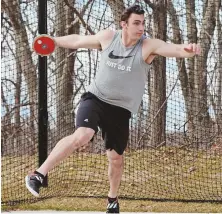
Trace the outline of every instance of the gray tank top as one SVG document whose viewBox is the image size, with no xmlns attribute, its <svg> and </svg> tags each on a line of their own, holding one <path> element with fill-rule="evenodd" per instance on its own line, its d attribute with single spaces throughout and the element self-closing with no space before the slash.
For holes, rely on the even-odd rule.
<svg viewBox="0 0 222 214">
<path fill-rule="evenodd" d="M 105 49 L 101 53 L 101 59 L 99 69 L 97 73 L 95 78 L 89 86 L 88 91 L 94 94 L 101 100 L 107 103 L 125 108 L 133 113 L 137 113 L 139 106 L 141 102 L 145 87 L 146 77 L 146 72 L 148 72 L 150 66 L 143 60 L 142 55 L 142 41 L 146 38 L 143 35 L 139 41 L 133 46 L 129 47 L 124 46 L 121 39 L 122 31 L 117 31 L 110 45 Z"/>
</svg>

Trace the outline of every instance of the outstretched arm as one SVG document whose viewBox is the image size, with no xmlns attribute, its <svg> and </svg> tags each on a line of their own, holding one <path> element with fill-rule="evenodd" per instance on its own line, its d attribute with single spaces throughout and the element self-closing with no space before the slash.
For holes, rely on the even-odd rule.
<svg viewBox="0 0 222 214">
<path fill-rule="evenodd" d="M 101 49 L 103 41 L 106 40 L 107 35 L 108 37 L 109 30 L 101 30 L 103 31 L 99 31 L 97 34 L 93 35 L 79 35 L 75 34 L 59 37 L 55 37 L 54 39 L 57 46 L 60 47 L 72 49 L 84 48 L 91 49 Z"/>
<path fill-rule="evenodd" d="M 152 44 L 152 54 L 156 55 L 160 55 L 166 57 L 170 57 L 187 58 L 192 57 L 195 55 L 199 55 L 201 50 L 199 45 L 197 44 L 179 44 L 167 43 L 161 40 L 157 39 L 153 39 Z"/>
</svg>

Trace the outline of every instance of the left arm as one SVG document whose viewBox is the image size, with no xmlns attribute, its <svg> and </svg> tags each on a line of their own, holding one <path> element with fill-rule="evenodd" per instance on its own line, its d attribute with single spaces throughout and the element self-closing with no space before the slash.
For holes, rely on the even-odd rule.
<svg viewBox="0 0 222 214">
<path fill-rule="evenodd" d="M 161 40 L 157 39 L 153 39 L 152 42 L 152 54 L 155 55 L 160 55 L 166 57 L 170 57 L 187 58 L 192 57 L 195 55 L 199 55 L 200 53 L 200 46 L 197 44 L 179 44 L 167 43 Z"/>
</svg>

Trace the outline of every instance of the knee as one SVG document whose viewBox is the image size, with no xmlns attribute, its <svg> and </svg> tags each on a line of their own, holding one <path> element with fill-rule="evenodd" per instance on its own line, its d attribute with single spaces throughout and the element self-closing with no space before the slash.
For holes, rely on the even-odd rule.
<svg viewBox="0 0 222 214">
<path fill-rule="evenodd" d="M 77 129 L 73 135 L 73 141 L 77 148 L 87 145 L 92 138 L 95 132 L 93 129 L 81 127 Z"/>
<path fill-rule="evenodd" d="M 123 165 L 123 156 L 121 155 L 115 155 L 113 156 L 109 156 L 108 158 L 109 162 L 111 165 L 112 166 L 117 168 L 121 168 Z"/>
</svg>

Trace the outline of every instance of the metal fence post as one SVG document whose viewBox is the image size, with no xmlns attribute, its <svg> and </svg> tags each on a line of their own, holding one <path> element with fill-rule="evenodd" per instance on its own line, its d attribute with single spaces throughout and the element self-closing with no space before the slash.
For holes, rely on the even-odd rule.
<svg viewBox="0 0 222 214">
<path fill-rule="evenodd" d="M 47 58 L 45 55 L 44 57 L 40 56 L 38 58 L 38 65 L 39 63 L 38 71 L 39 75 L 38 88 L 39 93 L 38 94 L 38 104 L 39 102 L 38 109 L 39 107 L 38 116 L 38 137 L 39 151 L 38 149 L 39 155 L 39 167 L 45 161 L 47 157 L 48 141 L 48 121 L 47 100 Z M 39 34 L 47 34 L 47 0 L 38 0 L 38 28 Z M 48 183 L 48 179 L 46 175 L 46 178 L 43 183 L 43 186 L 47 187 Z"/>
</svg>

